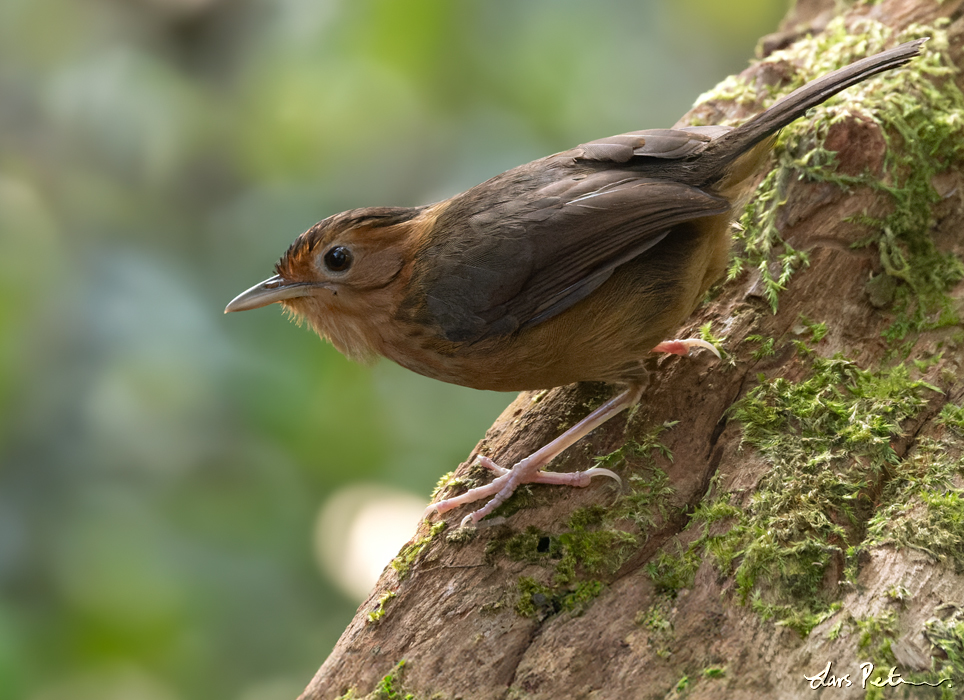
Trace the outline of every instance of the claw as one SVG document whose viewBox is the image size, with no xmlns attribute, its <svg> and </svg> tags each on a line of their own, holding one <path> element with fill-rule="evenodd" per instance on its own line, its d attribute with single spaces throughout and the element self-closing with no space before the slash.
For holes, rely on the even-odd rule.
<svg viewBox="0 0 964 700">
<path fill-rule="evenodd" d="M 621 489 L 622 485 L 622 480 L 616 473 L 608 469 L 600 467 L 594 467 L 580 473 L 589 479 L 598 476 L 606 476 L 616 481 L 617 484 Z"/>
<path fill-rule="evenodd" d="M 478 464 L 495 473 L 500 476 L 506 474 L 509 470 L 502 467 L 486 456 L 478 456 Z"/>
<path fill-rule="evenodd" d="M 717 348 L 706 340 L 695 338 L 688 339 L 679 339 L 662 342 L 653 348 L 651 352 L 659 352 L 682 355 L 688 355 L 691 348 L 696 347 L 706 349 L 712 352 L 718 359 L 722 359 L 721 355 Z"/>
</svg>

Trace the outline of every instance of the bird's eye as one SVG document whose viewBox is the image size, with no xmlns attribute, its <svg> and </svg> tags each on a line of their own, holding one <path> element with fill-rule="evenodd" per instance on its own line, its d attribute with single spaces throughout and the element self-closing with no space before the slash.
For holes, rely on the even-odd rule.
<svg viewBox="0 0 964 700">
<path fill-rule="evenodd" d="M 336 272 L 342 272 L 348 269 L 352 263 L 352 255 L 348 248 L 341 246 L 336 246 L 327 251 L 323 258 L 325 266 L 331 271 Z"/>
</svg>

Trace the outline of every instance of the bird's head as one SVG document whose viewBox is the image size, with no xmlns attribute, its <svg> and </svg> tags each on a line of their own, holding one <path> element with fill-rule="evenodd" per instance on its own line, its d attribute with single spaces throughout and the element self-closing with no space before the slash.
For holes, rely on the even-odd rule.
<svg viewBox="0 0 964 700">
<path fill-rule="evenodd" d="M 242 293 L 227 305 L 225 313 L 253 309 L 279 302 L 295 319 L 307 321 L 320 336 L 327 339 L 340 351 L 351 358 L 366 361 L 381 353 L 379 328 L 384 326 L 399 297 L 394 288 L 410 265 L 418 228 L 412 225 L 423 208 L 367 208 L 348 211 L 323 220 L 299 236 L 275 265 L 276 274 Z"/>
</svg>

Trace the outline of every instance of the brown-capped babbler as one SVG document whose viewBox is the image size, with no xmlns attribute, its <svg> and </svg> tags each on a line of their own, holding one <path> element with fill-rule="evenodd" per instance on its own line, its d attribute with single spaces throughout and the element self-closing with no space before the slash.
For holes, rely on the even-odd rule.
<svg viewBox="0 0 964 700">
<path fill-rule="evenodd" d="M 574 473 L 546 472 L 542 467 L 590 431 L 639 400 L 648 375 L 643 362 L 651 351 L 685 354 L 693 346 L 714 347 L 700 340 L 668 340 L 726 269 L 734 209 L 771 147 L 777 131 L 833 95 L 877 73 L 903 65 L 919 54 L 923 40 L 916 40 L 866 58 L 810 82 L 738 127 L 710 126 L 636 131 L 598 140 L 514 168 L 443 202 L 414 208 L 362 208 L 331 216 L 299 236 L 275 266 L 276 274 L 230 301 L 225 312 L 255 309 L 278 301 L 349 357 L 364 360 L 381 355 L 425 376 L 465 386 L 499 391 L 541 389 L 594 379 L 619 385 L 624 390 L 569 430 L 507 470 L 480 456 L 480 461 L 497 475 L 493 482 L 431 505 L 438 513 L 493 495 L 487 504 L 464 519 L 478 522 L 525 482 L 586 486 L 595 475 L 618 476 L 602 467 Z"/>
</svg>

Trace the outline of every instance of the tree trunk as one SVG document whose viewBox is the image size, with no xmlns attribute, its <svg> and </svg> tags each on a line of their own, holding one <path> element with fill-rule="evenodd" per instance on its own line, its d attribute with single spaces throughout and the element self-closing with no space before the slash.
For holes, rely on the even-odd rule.
<svg viewBox="0 0 964 700">
<path fill-rule="evenodd" d="M 725 354 L 722 362 L 705 353 L 662 359 L 638 408 L 596 430 L 552 464 L 555 471 L 585 469 L 600 457 L 623 477 L 622 489 L 602 478 L 586 489 L 529 486 L 502 508 L 503 519 L 471 532 L 457 528 L 465 508 L 427 520 L 379 582 L 301 698 L 402 697 L 401 689 L 420 697 L 483 698 L 815 697 L 813 689 L 833 684 L 826 697 L 865 697 L 874 680 L 944 682 L 940 689 L 907 685 L 884 692 L 936 698 L 964 694 L 964 438 L 961 308 L 964 243 L 964 99 L 960 93 L 964 0 L 887 0 L 857 3 L 841 14 L 833 0 L 799 0 L 779 33 L 760 42 L 765 58 L 716 90 L 680 123 L 739 121 L 805 81 L 861 56 L 918 36 L 931 36 L 920 59 L 849 90 L 785 130 L 735 235 L 733 273 L 680 333 L 692 335 L 707 324 Z M 613 393 L 605 385 L 578 385 L 521 395 L 499 418 L 476 450 L 509 465 L 570 425 Z M 470 459 L 455 474 L 464 479 L 489 479 Z"/>
</svg>

